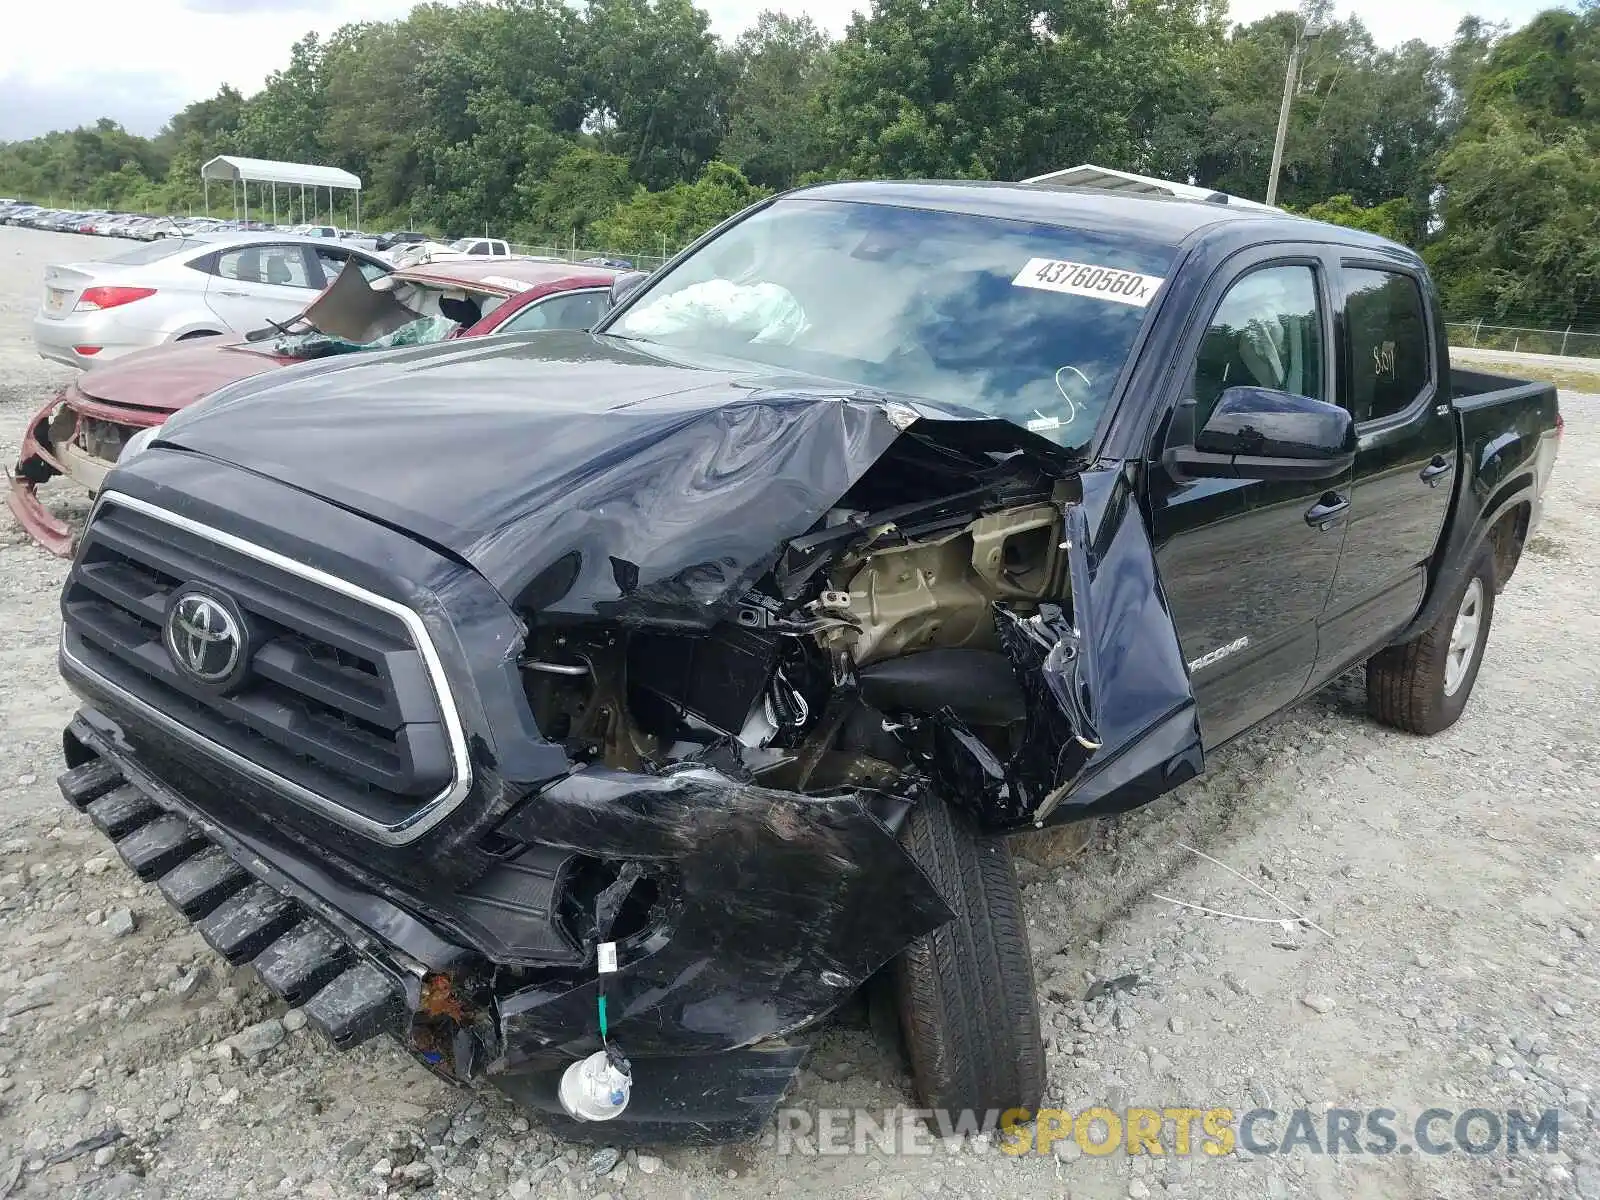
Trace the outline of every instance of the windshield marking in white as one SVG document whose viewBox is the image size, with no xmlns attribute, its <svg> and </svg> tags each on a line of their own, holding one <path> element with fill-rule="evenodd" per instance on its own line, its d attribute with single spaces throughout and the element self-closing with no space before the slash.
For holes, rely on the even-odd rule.
<svg viewBox="0 0 1600 1200">
<path fill-rule="evenodd" d="M 1146 307 L 1164 281 L 1161 277 L 1088 263 L 1032 257 L 1012 281 L 1014 286 L 1057 292 L 1142 307 Z"/>
</svg>

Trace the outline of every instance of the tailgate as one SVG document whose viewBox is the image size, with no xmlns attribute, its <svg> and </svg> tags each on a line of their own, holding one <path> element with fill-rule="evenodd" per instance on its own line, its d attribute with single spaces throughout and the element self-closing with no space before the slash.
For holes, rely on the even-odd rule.
<svg viewBox="0 0 1600 1200">
<path fill-rule="evenodd" d="M 50 266 L 46 268 L 39 315 L 49 319 L 61 319 L 72 312 L 81 294 L 93 278 L 91 271 L 70 265 L 62 266 Z"/>
</svg>

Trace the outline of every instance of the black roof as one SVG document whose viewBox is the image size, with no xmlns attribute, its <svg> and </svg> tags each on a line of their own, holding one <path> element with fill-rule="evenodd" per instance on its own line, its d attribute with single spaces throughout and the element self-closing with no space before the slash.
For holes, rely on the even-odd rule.
<svg viewBox="0 0 1600 1200">
<path fill-rule="evenodd" d="M 824 183 L 797 190 L 805 198 L 882 204 L 1058 225 L 1100 233 L 1120 233 L 1159 245 L 1178 246 L 1197 233 L 1216 227 L 1251 223 L 1262 235 L 1321 242 L 1320 230 L 1341 243 L 1393 248 L 1394 244 L 1376 235 L 1270 210 L 1186 198 L 1038 184 L 967 181 L 872 181 Z"/>
</svg>

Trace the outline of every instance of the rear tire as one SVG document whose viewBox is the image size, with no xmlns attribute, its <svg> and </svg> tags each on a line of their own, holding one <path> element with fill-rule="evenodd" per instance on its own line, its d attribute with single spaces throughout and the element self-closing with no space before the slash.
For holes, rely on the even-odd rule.
<svg viewBox="0 0 1600 1200">
<path fill-rule="evenodd" d="M 1461 716 L 1474 686 L 1492 620 L 1495 598 L 1494 557 L 1486 550 L 1480 554 L 1433 626 L 1412 641 L 1382 650 L 1367 662 L 1368 709 L 1378 722 L 1415 734 L 1432 735 L 1449 727 Z"/>
<path fill-rule="evenodd" d="M 977 1111 L 1038 1108 L 1045 1087 L 1045 1058 L 1021 896 L 1008 848 L 1002 841 L 981 836 L 969 816 L 931 795 L 909 812 L 902 836 L 909 850 L 955 913 L 954 919 L 912 944 L 893 965 L 894 992 L 916 1089 L 922 1106 L 955 1115 L 966 1109 Z"/>
</svg>

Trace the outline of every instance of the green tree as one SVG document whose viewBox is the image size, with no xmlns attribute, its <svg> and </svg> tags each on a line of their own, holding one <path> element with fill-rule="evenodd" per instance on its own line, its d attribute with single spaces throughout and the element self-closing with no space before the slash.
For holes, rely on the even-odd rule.
<svg viewBox="0 0 1600 1200">
<path fill-rule="evenodd" d="M 721 162 L 711 162 L 693 183 L 678 184 L 664 191 L 652 192 L 640 187 L 632 199 L 596 225 L 595 231 L 606 247 L 629 252 L 651 254 L 680 247 L 721 222 L 771 193 L 750 183 L 735 167 Z"/>
<path fill-rule="evenodd" d="M 173 147 L 192 137 L 198 138 L 203 145 L 219 147 L 228 142 L 237 131 L 242 120 L 245 100 L 240 92 L 224 83 L 215 96 L 189 104 L 170 119 L 155 140 Z"/>
<path fill-rule="evenodd" d="M 323 44 L 314 31 L 292 45 L 289 66 L 270 75 L 263 90 L 245 104 L 240 122 L 239 141 L 253 157 L 311 163 L 327 162 L 323 139 L 328 107 Z"/>
<path fill-rule="evenodd" d="M 1580 14 L 1555 9 L 1539 14 L 1526 27 L 1495 42 L 1466 80 L 1465 113 L 1460 133 L 1439 163 L 1438 180 L 1443 198 L 1440 234 L 1424 253 L 1438 277 L 1448 311 L 1459 319 L 1484 318 L 1512 324 L 1600 329 L 1600 9 L 1590 7 Z"/>
<path fill-rule="evenodd" d="M 200 207 L 200 165 L 220 152 L 325 163 L 360 174 L 368 225 L 407 224 L 456 233 L 486 229 L 540 242 L 604 242 L 636 252 L 674 248 L 773 189 L 821 178 L 935 176 L 1018 179 L 1087 161 L 1255 196 L 1264 194 L 1285 67 L 1308 16 L 1322 31 L 1307 43 L 1286 140 L 1280 195 L 1287 206 L 1422 247 L 1455 315 L 1599 327 L 1600 7 L 1545 11 L 1516 31 L 1469 16 L 1447 46 L 1379 47 L 1358 20 L 1332 21 L 1329 0 L 1229 29 L 1223 6 L 1206 0 L 874 0 L 835 43 L 809 19 L 768 12 L 724 47 L 692 0 L 468 0 L 422 3 L 398 20 L 357 23 L 301 39 L 261 90 L 248 98 L 228 87 L 177 112 L 155 138 L 135 137 L 109 119 L 0 147 L 0 192 L 56 203 L 179 211 Z"/>
<path fill-rule="evenodd" d="M 1328 222 L 1372 233 L 1400 242 L 1406 242 L 1413 236 L 1418 223 L 1411 201 L 1405 198 L 1396 198 L 1369 208 L 1359 206 L 1349 194 L 1341 194 L 1312 205 L 1305 210 L 1305 215 L 1311 219 Z"/>
<path fill-rule="evenodd" d="M 832 61 L 830 38 L 808 17 L 795 18 L 770 10 L 761 12 L 755 25 L 741 34 L 732 48 L 732 67 L 736 78 L 729 101 L 729 129 L 720 151 L 723 160 L 737 166 L 756 185 L 780 189 L 792 186 L 807 172 L 826 166 L 829 151 L 819 133 L 819 95 Z"/>
<path fill-rule="evenodd" d="M 1440 122 L 1447 95 L 1443 56 L 1420 41 L 1390 50 L 1378 50 L 1364 26 L 1355 19 L 1327 24 L 1306 46 L 1286 141 L 1278 197 L 1291 207 L 1302 207 L 1332 195 L 1349 194 L 1359 206 L 1373 206 L 1397 197 L 1409 200 L 1415 221 L 1403 240 L 1415 242 L 1422 237 L 1432 184 L 1431 167 L 1449 132 Z M 1222 59 L 1213 107 L 1198 140 L 1193 172 L 1200 183 L 1252 198 L 1264 198 L 1285 71 L 1302 17 L 1285 11 L 1234 31 Z"/>
<path fill-rule="evenodd" d="M 1043 5 L 1006 0 L 976 5 L 964 0 L 875 0 L 870 14 L 856 17 L 846 34 L 824 98 L 828 139 L 841 163 L 853 173 L 1017 179 L 1090 160 L 1136 169 L 1187 164 L 1172 162 L 1173 132 L 1206 96 L 1222 38 L 1222 24 L 1200 0 L 1053 0 Z"/>
<path fill-rule="evenodd" d="M 716 152 L 724 134 L 731 75 L 716 39 L 709 33 L 709 16 L 687 0 L 590 0 L 585 18 L 583 60 L 586 67 L 592 119 L 605 149 L 629 160 L 634 177 L 649 187 L 659 188 L 693 178 Z"/>
<path fill-rule="evenodd" d="M 519 183 L 526 234 L 534 242 L 561 244 L 570 241 L 587 246 L 593 225 L 610 217 L 619 207 L 633 198 L 636 187 L 630 176 L 628 160 L 583 145 L 568 148 L 547 171 Z"/>
</svg>

